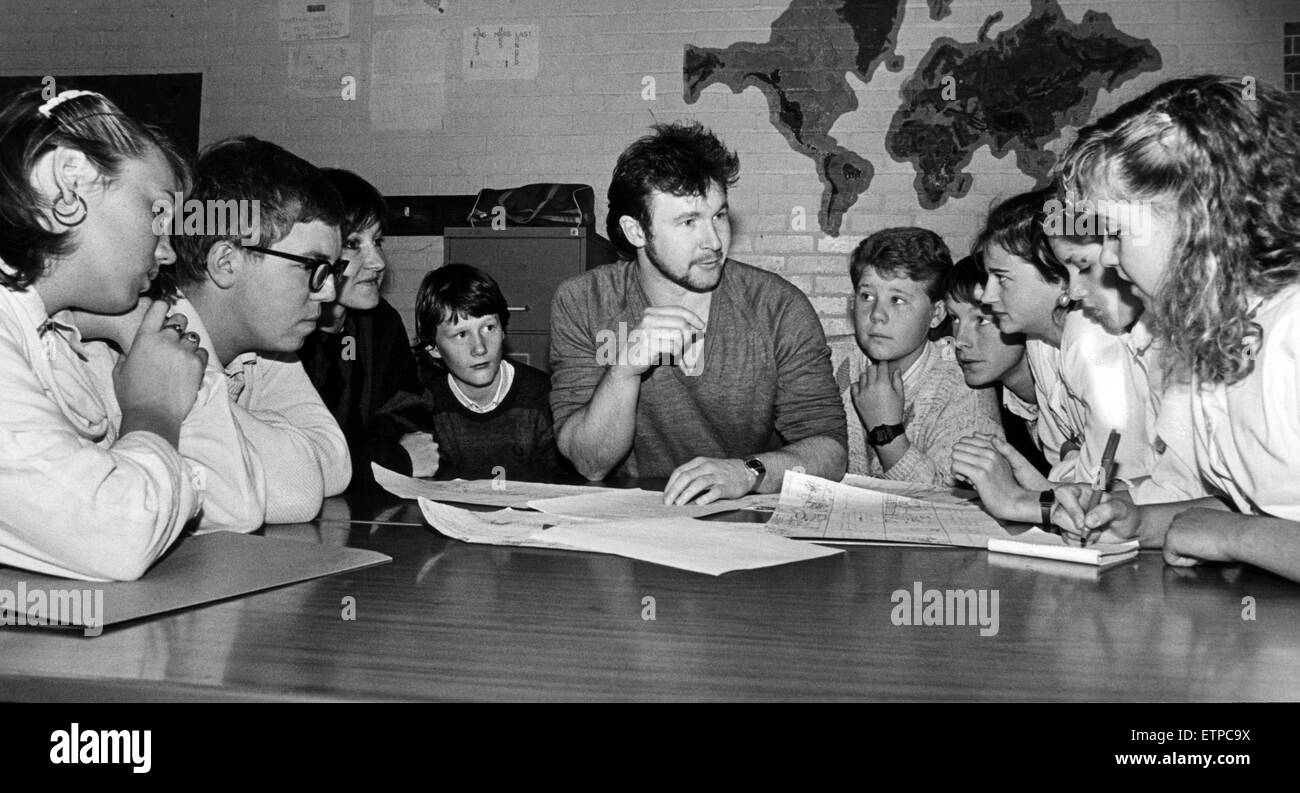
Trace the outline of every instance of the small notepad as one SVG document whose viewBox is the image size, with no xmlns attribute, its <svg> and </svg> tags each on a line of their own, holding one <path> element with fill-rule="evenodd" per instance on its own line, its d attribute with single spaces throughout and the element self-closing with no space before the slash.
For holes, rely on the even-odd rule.
<svg viewBox="0 0 1300 793">
<path fill-rule="evenodd" d="M 989 538 L 987 545 L 989 551 L 1065 561 L 1102 567 L 1110 567 L 1136 557 L 1139 545 L 1137 540 L 1118 543 L 1097 543 L 1084 548 L 1068 546 L 1060 535 L 1047 533 L 1036 527 L 1012 538 Z"/>
</svg>

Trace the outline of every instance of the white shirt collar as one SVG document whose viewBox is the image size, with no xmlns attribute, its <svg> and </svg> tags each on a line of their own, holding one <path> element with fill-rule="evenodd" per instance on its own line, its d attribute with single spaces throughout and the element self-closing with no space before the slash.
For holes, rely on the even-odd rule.
<svg viewBox="0 0 1300 793">
<path fill-rule="evenodd" d="M 485 405 L 480 405 L 465 394 L 451 374 L 447 374 L 448 383 L 453 394 L 459 403 L 471 411 L 478 413 L 488 413 L 497 408 L 509 392 L 513 382 L 514 368 L 507 359 L 503 359 L 498 372 L 497 381 L 497 387 L 492 400 Z"/>
</svg>

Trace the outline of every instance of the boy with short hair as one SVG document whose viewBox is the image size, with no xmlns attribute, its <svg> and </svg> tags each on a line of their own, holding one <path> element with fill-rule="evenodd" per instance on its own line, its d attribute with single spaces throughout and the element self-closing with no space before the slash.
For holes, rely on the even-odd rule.
<svg viewBox="0 0 1300 793">
<path fill-rule="evenodd" d="M 183 297 L 176 303 L 203 340 L 213 362 L 223 369 L 235 422 L 253 455 L 247 461 L 255 487 L 265 494 L 265 523 L 310 521 L 319 511 L 324 498 L 344 491 L 351 477 L 351 463 L 344 435 L 315 390 L 295 354 L 314 329 L 323 304 L 335 298 L 334 280 L 339 264 L 343 207 L 337 192 L 316 167 L 275 144 L 247 135 L 215 142 L 200 155 L 192 198 L 202 202 L 257 201 L 255 239 L 245 239 L 238 230 L 213 228 L 172 238 L 179 256 L 176 266 L 162 271 L 162 280 L 172 278 Z M 216 476 L 234 475 L 234 471 L 213 471 Z"/>
<path fill-rule="evenodd" d="M 932 342 L 928 335 L 946 319 L 941 289 L 942 276 L 952 267 L 951 257 L 941 237 L 923 228 L 905 227 L 879 231 L 861 242 L 851 256 L 850 271 L 854 286 L 853 315 L 856 340 L 864 355 L 858 362 L 861 374 L 842 395 L 849 422 L 849 471 L 888 479 L 951 486 L 957 483 L 951 469 L 952 448 L 958 439 L 975 432 L 1002 437 L 995 394 L 986 389 L 974 390 L 965 384 L 951 337 Z"/>
<path fill-rule="evenodd" d="M 541 480 L 551 478 L 560 467 L 549 404 L 550 376 L 536 368 L 503 357 L 508 318 L 507 303 L 496 282 L 485 273 L 468 265 L 450 264 L 426 274 L 418 291 L 416 311 L 416 346 L 424 351 L 418 363 L 423 394 L 397 393 L 372 421 L 372 460 L 384 467 L 416 477 Z"/>
<path fill-rule="evenodd" d="M 1025 352 L 1024 334 L 1001 332 L 991 309 L 980 300 L 987 275 L 979 253 L 960 259 L 946 274 L 943 281 L 943 299 L 955 345 L 956 358 L 968 386 L 972 388 L 993 387 L 1000 398 L 1002 426 L 1007 442 L 1045 476 L 1050 468 L 1037 444 L 1036 429 L 1038 418 L 1034 379 Z"/>
<path fill-rule="evenodd" d="M 295 353 L 315 327 L 323 303 L 335 299 L 334 279 L 339 268 L 343 207 L 337 192 L 316 167 L 275 144 L 247 135 L 215 142 L 201 153 L 193 186 L 184 203 L 186 219 L 170 239 L 178 258 L 173 266 L 160 269 L 149 296 L 166 298 L 189 323 L 177 330 L 195 334 L 208 356 L 208 378 L 218 381 L 209 400 L 182 425 L 181 453 L 195 462 L 207 496 L 201 529 L 253 531 L 265 523 L 305 522 L 317 516 L 324 498 L 343 492 L 352 474 L 345 436 L 312 385 Z M 101 320 L 108 330 L 98 337 L 125 345 L 149 300 L 143 298 L 136 313 Z M 92 364 L 104 382 L 112 382 L 112 354 L 97 349 Z M 212 209 L 237 207 L 238 220 L 217 218 Z M 161 214 L 154 233 L 166 228 Z M 188 212 L 191 205 L 203 208 L 197 215 Z M 256 219 L 246 228 L 242 218 Z"/>
</svg>

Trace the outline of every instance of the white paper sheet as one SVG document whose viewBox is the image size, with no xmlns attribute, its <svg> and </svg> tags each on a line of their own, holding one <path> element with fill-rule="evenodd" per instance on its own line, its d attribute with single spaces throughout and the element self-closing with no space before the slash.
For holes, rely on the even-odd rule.
<svg viewBox="0 0 1300 793">
<path fill-rule="evenodd" d="M 454 539 L 472 543 L 553 548 L 569 550 L 583 550 L 552 541 L 544 535 L 550 527 L 581 522 L 571 518 L 505 509 L 494 512 L 479 512 L 458 508 L 421 498 L 418 503 L 427 522 L 441 533 Z"/>
<path fill-rule="evenodd" d="M 397 30 L 379 30 L 373 36 L 371 50 L 370 99 L 371 125 L 374 130 L 398 131 L 403 130 L 437 131 L 441 129 L 446 107 L 446 46 L 437 31 L 425 28 L 410 28 Z"/>
<path fill-rule="evenodd" d="M 437 15 L 445 10 L 445 0 L 374 0 L 373 12 L 375 17 L 406 15 Z"/>
<path fill-rule="evenodd" d="M 999 539 L 995 538 L 989 540 L 987 545 L 988 551 L 1107 567 L 1129 560 L 1137 555 L 1139 544 L 1137 540 L 1112 543 L 1108 542 L 1096 543 L 1085 548 L 1068 546 L 1061 536 L 1045 532 L 1036 526 L 1012 538 Z"/>
<path fill-rule="evenodd" d="M 507 510 L 487 513 L 469 511 L 420 498 L 420 507 L 430 525 L 445 535 L 466 542 L 612 554 L 710 575 L 825 557 L 842 551 L 789 540 L 766 533 L 760 525 L 743 526 L 682 518 L 629 521 L 586 521 L 567 517 Z"/>
<path fill-rule="evenodd" d="M 693 520 L 688 518 L 660 519 L 638 521 L 578 523 L 554 528 L 544 532 L 549 540 L 591 551 L 612 554 L 711 575 L 719 575 L 731 571 L 775 566 L 840 554 L 842 550 L 789 540 L 763 531 L 761 527 Z"/>
<path fill-rule="evenodd" d="M 606 492 L 623 492 L 599 487 L 546 484 L 504 479 L 435 481 L 408 477 L 372 463 L 372 471 L 377 483 L 390 493 L 401 498 L 412 499 L 426 498 L 435 501 L 450 501 L 488 506 L 524 508 L 530 500 Z"/>
<path fill-rule="evenodd" d="M 900 495 L 921 500 L 955 504 L 969 503 L 978 500 L 978 493 L 972 489 L 956 488 L 947 488 L 915 482 L 902 482 L 855 474 L 846 474 L 841 483 L 845 485 Z"/>
<path fill-rule="evenodd" d="M 312 98 L 340 98 L 342 89 L 342 78 L 346 75 L 358 75 L 360 62 L 360 44 L 345 42 L 315 43 L 299 45 L 290 48 L 289 57 L 287 89 L 297 96 Z"/>
<path fill-rule="evenodd" d="M 1096 582 L 1100 580 L 1105 568 L 1056 560 L 1002 553 L 991 552 L 986 555 L 987 565 L 990 570 L 1001 572 L 1013 571 L 1030 573 L 1036 576 L 1049 576 L 1074 580 Z"/>
<path fill-rule="evenodd" d="M 395 84 L 426 84 L 446 82 L 445 65 L 446 46 L 437 30 L 425 28 L 377 30 L 372 38 L 371 76 L 374 81 Z"/>
<path fill-rule="evenodd" d="M 795 472 L 786 472 L 779 505 L 771 520 L 766 525 L 768 530 L 784 536 L 819 541 L 882 541 L 985 548 L 990 538 L 1006 538 L 1012 535 L 974 504 L 925 501 L 900 495 L 869 490 Z"/>
<path fill-rule="evenodd" d="M 343 38 L 350 36 L 350 23 L 351 5 L 350 0 L 279 0 L 279 37 L 281 41 L 292 41 L 316 39 Z"/>
<path fill-rule="evenodd" d="M 638 489 L 622 490 L 605 488 L 589 494 L 538 499 L 527 502 L 529 507 L 549 514 L 604 520 L 629 520 L 693 518 L 733 510 L 752 509 L 775 505 L 779 498 L 776 494 L 746 496 L 739 499 L 720 500 L 707 505 L 691 504 L 676 506 L 663 504 L 663 493 Z"/>
</svg>

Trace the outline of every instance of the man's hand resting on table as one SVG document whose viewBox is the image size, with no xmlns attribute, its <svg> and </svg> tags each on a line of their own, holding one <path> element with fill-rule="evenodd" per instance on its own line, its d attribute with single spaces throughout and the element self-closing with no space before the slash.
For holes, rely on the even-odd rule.
<svg viewBox="0 0 1300 793">
<path fill-rule="evenodd" d="M 676 468 L 669 478 L 664 493 L 664 503 L 670 505 L 684 505 L 695 499 L 697 504 L 709 504 L 720 499 L 740 498 L 748 493 L 753 486 L 756 476 L 740 459 L 722 459 L 697 457 Z"/>
</svg>

